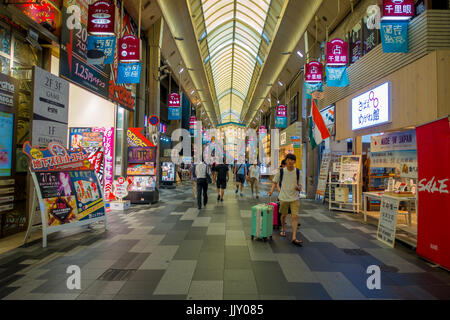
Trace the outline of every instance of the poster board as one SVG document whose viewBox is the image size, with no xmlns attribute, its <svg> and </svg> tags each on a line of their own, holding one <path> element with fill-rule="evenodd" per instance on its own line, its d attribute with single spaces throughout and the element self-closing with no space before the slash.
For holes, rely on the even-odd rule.
<svg viewBox="0 0 450 320">
<path fill-rule="evenodd" d="M 107 225 L 105 205 L 103 199 L 103 190 L 91 163 L 88 159 L 88 153 L 82 149 L 68 150 L 61 144 L 57 142 L 50 142 L 47 149 L 41 149 L 26 142 L 24 145 L 23 150 L 30 160 L 30 171 L 34 183 L 35 193 L 33 193 L 32 212 L 30 216 L 33 220 L 36 203 L 38 200 L 41 213 L 43 237 L 43 247 L 47 246 L 47 234 L 100 221 L 105 221 L 105 230 Z M 30 221 L 25 243 L 28 238 L 34 221 Z"/>
<path fill-rule="evenodd" d="M 339 181 L 342 183 L 347 183 L 354 184 L 358 183 L 361 171 L 361 155 L 343 155 L 340 159 L 340 164 Z"/>
<path fill-rule="evenodd" d="M 321 198 L 321 202 L 323 202 L 326 189 L 327 182 L 330 165 L 331 156 L 330 152 L 324 152 L 322 156 L 322 161 L 319 174 L 318 184 L 316 194 L 316 199 L 317 199 L 319 195 Z"/>
<path fill-rule="evenodd" d="M 395 243 L 397 217 L 399 206 L 399 202 L 397 199 L 387 196 L 383 196 L 381 200 L 380 212 L 380 216 L 377 233 L 377 239 L 382 242 L 391 247 L 394 247 Z"/>
</svg>

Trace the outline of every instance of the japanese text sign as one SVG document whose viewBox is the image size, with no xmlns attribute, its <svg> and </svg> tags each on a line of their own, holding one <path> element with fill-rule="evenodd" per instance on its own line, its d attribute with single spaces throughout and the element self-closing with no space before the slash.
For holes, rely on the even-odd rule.
<svg viewBox="0 0 450 320">
<path fill-rule="evenodd" d="M 168 106 L 171 107 L 179 107 L 181 106 L 180 101 L 180 95 L 177 93 L 173 93 L 169 94 L 169 99 Z"/>
<path fill-rule="evenodd" d="M 381 28 L 380 32 L 381 36 L 383 52 L 386 53 L 408 53 L 408 21 L 381 21 Z"/>
<path fill-rule="evenodd" d="M 387 82 L 352 99 L 351 105 L 352 115 L 352 130 L 356 130 L 378 125 L 386 123 L 390 121 L 389 90 L 389 83 Z"/>
<path fill-rule="evenodd" d="M 341 39 L 333 39 L 333 40 L 327 43 L 327 64 L 330 65 L 346 65 L 348 61 L 348 46 L 347 42 L 346 42 Z"/>
<path fill-rule="evenodd" d="M 283 105 L 278 105 L 277 108 L 276 114 L 275 125 L 278 128 L 286 128 L 287 126 L 287 107 Z"/>
<path fill-rule="evenodd" d="M 88 33 L 94 35 L 107 35 L 114 34 L 115 6 L 108 1 L 96 1 L 95 3 L 89 6 L 88 17 Z"/>
<path fill-rule="evenodd" d="M 141 65 L 140 61 L 135 63 L 119 63 L 118 74 L 117 83 L 119 84 L 128 83 L 126 84 L 136 83 L 140 83 Z"/>
<path fill-rule="evenodd" d="M 136 62 L 140 60 L 140 40 L 136 36 L 128 34 L 119 39 L 119 62 Z"/>
<path fill-rule="evenodd" d="M 86 63 L 90 65 L 94 65 L 111 64 L 114 62 L 114 57 L 116 40 L 115 36 L 108 36 L 104 37 L 94 36 L 88 36 L 87 41 L 87 58 Z"/>
<path fill-rule="evenodd" d="M 306 64 L 305 67 L 305 82 L 322 82 L 323 78 L 323 67 L 321 63 L 317 61 L 313 61 L 311 62 Z"/>
<path fill-rule="evenodd" d="M 383 0 L 383 18 L 395 19 L 398 18 L 408 19 L 414 16 L 414 0 Z"/>
</svg>

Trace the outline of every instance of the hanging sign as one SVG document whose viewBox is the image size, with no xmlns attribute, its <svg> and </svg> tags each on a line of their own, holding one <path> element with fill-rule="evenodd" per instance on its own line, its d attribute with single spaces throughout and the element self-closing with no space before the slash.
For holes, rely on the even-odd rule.
<svg viewBox="0 0 450 320">
<path fill-rule="evenodd" d="M 305 82 L 322 82 L 323 78 L 323 67 L 321 63 L 317 61 L 311 61 L 305 65 Z"/>
<path fill-rule="evenodd" d="M 144 128 L 128 128 L 127 133 L 127 138 L 128 144 L 129 146 L 144 147 L 154 147 L 155 145 L 151 142 L 142 134 L 142 129 Z"/>
<path fill-rule="evenodd" d="M 116 41 L 116 36 L 87 36 L 87 56 L 86 63 L 89 65 L 95 65 L 112 64 L 114 61 L 114 57 Z"/>
<path fill-rule="evenodd" d="M 259 128 L 259 134 L 263 135 L 267 134 L 267 131 L 266 127 L 262 126 Z"/>
<path fill-rule="evenodd" d="M 32 139 L 33 144 L 43 147 L 47 146 L 49 142 L 56 141 L 63 145 L 67 144 L 68 118 L 69 88 L 69 82 L 35 66 L 33 69 L 33 113 Z"/>
<path fill-rule="evenodd" d="M 344 87 L 349 85 L 349 81 L 347 71 L 347 66 L 338 66 L 334 67 L 326 65 L 327 86 L 330 87 Z"/>
<path fill-rule="evenodd" d="M 396 231 L 397 217 L 399 206 L 399 202 L 397 199 L 391 198 L 387 196 L 383 196 L 381 200 L 380 211 L 380 216 L 377 233 L 377 239 L 382 242 L 394 248 Z"/>
<path fill-rule="evenodd" d="M 181 106 L 180 95 L 177 93 L 171 93 L 170 95 L 169 93 L 168 106 L 171 107 L 179 107 Z"/>
<path fill-rule="evenodd" d="M 408 27 L 409 21 L 395 21 L 381 20 L 381 36 L 383 52 L 386 53 L 408 53 Z"/>
<path fill-rule="evenodd" d="M 177 107 L 178 108 L 169 107 L 168 112 L 168 120 L 181 120 L 181 108 Z"/>
<path fill-rule="evenodd" d="M 398 150 L 417 150 L 416 139 L 416 133 L 414 129 L 409 131 L 388 133 L 381 135 L 371 137 L 370 148 L 371 152 L 389 151 Z"/>
<path fill-rule="evenodd" d="M 89 34 L 94 35 L 109 35 L 114 34 L 115 8 L 115 6 L 108 1 L 96 1 L 95 3 L 89 6 L 88 17 L 88 26 L 87 30 Z"/>
<path fill-rule="evenodd" d="M 389 83 L 387 82 L 352 99 L 351 105 L 352 113 L 352 130 L 356 130 L 378 125 L 390 122 L 389 88 Z"/>
<path fill-rule="evenodd" d="M 275 125 L 278 128 L 286 128 L 287 126 L 287 107 L 283 105 L 278 105 L 277 108 L 276 114 Z"/>
<path fill-rule="evenodd" d="M 138 83 L 140 82 L 141 66 L 141 62 L 137 62 L 133 63 L 119 63 L 118 72 L 117 83 L 120 84 L 127 84 Z"/>
<path fill-rule="evenodd" d="M 311 99 L 312 97 L 312 93 L 318 91 L 322 92 L 323 88 L 322 82 L 314 83 L 304 82 L 305 95 L 306 99 Z M 304 110 L 306 110 L 305 108 Z"/>
<path fill-rule="evenodd" d="M 140 59 L 140 40 L 136 36 L 129 34 L 128 34 L 119 39 L 119 62 L 138 62 Z"/>
<path fill-rule="evenodd" d="M 411 19 L 414 15 L 414 0 L 383 0 L 383 19 Z"/>
<path fill-rule="evenodd" d="M 333 39 L 333 40 L 327 43 L 327 65 L 334 65 L 338 66 L 342 65 L 346 65 L 348 61 L 348 46 L 347 42 L 346 42 L 341 39 Z"/>
</svg>

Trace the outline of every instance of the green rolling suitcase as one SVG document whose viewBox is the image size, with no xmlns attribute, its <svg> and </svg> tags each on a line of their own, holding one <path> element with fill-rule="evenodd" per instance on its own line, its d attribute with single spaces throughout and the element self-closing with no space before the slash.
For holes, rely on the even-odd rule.
<svg viewBox="0 0 450 320">
<path fill-rule="evenodd" d="M 261 239 L 265 241 L 269 238 L 272 239 L 273 225 L 273 207 L 269 205 L 265 204 L 259 204 L 252 207 L 251 226 L 251 239 Z"/>
</svg>

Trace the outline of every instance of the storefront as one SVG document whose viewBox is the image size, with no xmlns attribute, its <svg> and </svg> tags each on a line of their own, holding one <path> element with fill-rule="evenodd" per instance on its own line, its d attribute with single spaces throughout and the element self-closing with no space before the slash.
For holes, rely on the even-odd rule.
<svg viewBox="0 0 450 320">
<path fill-rule="evenodd" d="M 363 221 L 379 226 L 380 217 L 384 218 L 382 203 L 386 197 L 395 202 L 394 208 L 398 207 L 397 213 L 386 216 L 394 217 L 392 234 L 399 239 L 415 247 L 417 243 L 418 227 L 418 209 L 417 191 L 419 167 L 417 157 L 417 149 L 421 147 L 416 142 L 416 126 L 433 121 L 450 113 L 449 103 L 444 99 L 444 89 L 437 86 L 437 77 L 441 75 L 441 69 L 449 63 L 450 55 L 448 51 L 434 51 L 426 56 L 369 85 L 350 96 L 341 100 L 336 103 L 336 141 L 352 138 L 355 143 L 354 154 L 362 157 L 358 186 L 360 197 L 357 201 Z"/>
</svg>

